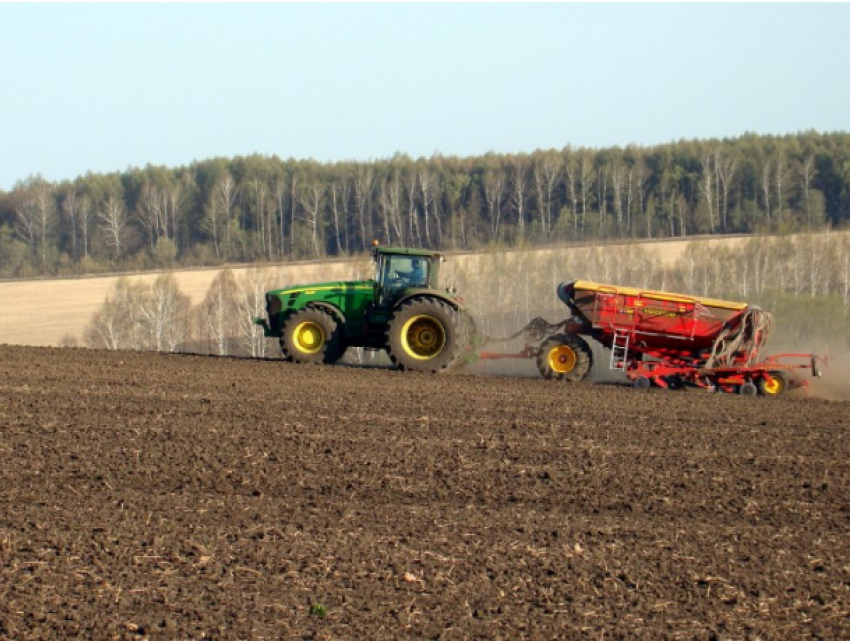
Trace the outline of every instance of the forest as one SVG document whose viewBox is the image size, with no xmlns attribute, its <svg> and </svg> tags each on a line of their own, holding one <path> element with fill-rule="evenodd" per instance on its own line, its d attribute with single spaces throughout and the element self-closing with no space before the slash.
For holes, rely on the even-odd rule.
<svg viewBox="0 0 850 641">
<path fill-rule="evenodd" d="M 415 159 L 401 153 L 387 159 L 328 163 L 257 155 L 196 161 L 184 167 L 147 166 L 109 174 L 88 174 L 54 184 L 35 175 L 0 193 L 0 278 L 26 278 L 244 263 L 272 263 L 362 254 L 374 238 L 388 244 L 455 250 L 475 250 L 631 239 L 675 238 L 698 234 L 775 233 L 843 228 L 850 219 L 850 133 L 808 132 L 780 136 L 751 134 L 725 139 L 679 141 L 651 147 L 573 148 L 459 158 L 439 155 Z"/>
</svg>

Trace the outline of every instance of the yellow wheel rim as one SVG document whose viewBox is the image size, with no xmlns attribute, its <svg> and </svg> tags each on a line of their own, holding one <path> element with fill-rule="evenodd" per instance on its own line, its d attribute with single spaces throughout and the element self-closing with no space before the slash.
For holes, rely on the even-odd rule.
<svg viewBox="0 0 850 641">
<path fill-rule="evenodd" d="M 551 349 L 548 353 L 548 364 L 551 370 L 558 374 L 565 374 L 569 373 L 574 369 L 577 362 L 577 356 L 575 351 L 568 345 L 559 345 Z"/>
<path fill-rule="evenodd" d="M 762 387 L 765 394 L 769 395 L 773 395 L 781 393 L 783 389 L 783 383 L 780 378 L 769 375 L 765 375 L 763 385 Z"/>
<path fill-rule="evenodd" d="M 403 325 L 401 333 L 401 341 L 403 350 L 410 356 L 418 360 L 428 360 L 438 355 L 442 350 L 446 342 L 445 330 L 441 323 L 432 317 L 420 315 L 412 317 Z"/>
<path fill-rule="evenodd" d="M 306 321 L 299 324 L 295 329 L 293 333 L 293 344 L 298 351 L 308 354 L 313 354 L 321 350 L 325 342 L 325 333 L 321 325 L 312 321 Z"/>
</svg>

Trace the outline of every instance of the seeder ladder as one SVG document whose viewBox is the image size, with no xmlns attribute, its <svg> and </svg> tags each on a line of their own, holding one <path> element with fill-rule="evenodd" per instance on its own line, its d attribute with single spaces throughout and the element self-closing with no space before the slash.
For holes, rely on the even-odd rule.
<svg viewBox="0 0 850 641">
<path fill-rule="evenodd" d="M 621 370 L 625 371 L 628 355 L 631 335 L 631 331 L 623 331 L 619 329 L 615 329 L 613 337 L 609 367 L 612 370 Z"/>
</svg>

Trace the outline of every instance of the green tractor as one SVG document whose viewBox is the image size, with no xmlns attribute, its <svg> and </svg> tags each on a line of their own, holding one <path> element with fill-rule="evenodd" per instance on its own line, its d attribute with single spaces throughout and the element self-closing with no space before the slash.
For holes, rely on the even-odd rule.
<svg viewBox="0 0 850 641">
<path fill-rule="evenodd" d="M 278 338 L 285 359 L 300 363 L 333 363 L 339 360 L 350 346 L 376 350 L 385 349 L 394 365 L 403 370 L 437 372 L 451 367 L 470 344 L 474 326 L 471 317 L 461 301 L 450 292 L 437 287 L 440 264 L 445 258 L 434 251 L 374 246 L 371 256 L 376 265 L 376 277 L 370 280 L 327 282 L 273 290 L 266 293 L 266 317 L 255 321 L 264 328 L 265 336 Z"/>
</svg>

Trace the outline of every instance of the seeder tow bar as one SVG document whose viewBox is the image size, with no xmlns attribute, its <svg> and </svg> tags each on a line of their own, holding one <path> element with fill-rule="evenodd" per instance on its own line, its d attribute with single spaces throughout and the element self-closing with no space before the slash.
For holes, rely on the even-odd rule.
<svg viewBox="0 0 850 641">
<path fill-rule="evenodd" d="M 753 395 L 777 396 L 793 388 L 808 387 L 809 381 L 796 375 L 807 369 L 813 378 L 821 375 L 820 367 L 827 358 L 811 354 L 790 353 L 761 357 L 773 330 L 773 318 L 770 313 L 748 304 L 657 291 L 607 285 L 584 281 L 559 284 L 557 294 L 573 314 L 569 318 L 553 324 L 538 316 L 514 334 L 501 338 L 484 337 L 479 346 L 523 338 L 524 346 L 516 353 L 484 351 L 478 357 L 485 360 L 510 358 L 535 359 L 539 370 L 545 378 L 579 382 L 589 375 L 594 354 L 584 337 L 592 338 L 610 350 L 609 369 L 622 371 L 634 386 L 644 388 L 654 386 L 671 389 L 686 386 Z"/>
</svg>

